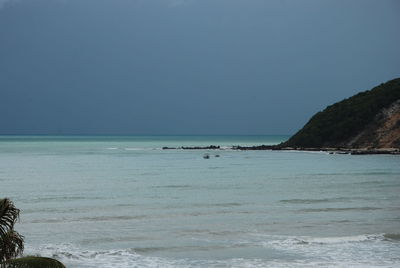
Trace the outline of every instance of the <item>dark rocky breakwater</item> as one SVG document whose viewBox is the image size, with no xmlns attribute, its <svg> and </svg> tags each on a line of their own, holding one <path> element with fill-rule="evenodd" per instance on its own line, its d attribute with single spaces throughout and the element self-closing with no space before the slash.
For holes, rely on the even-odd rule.
<svg viewBox="0 0 400 268">
<path fill-rule="evenodd" d="M 396 148 L 373 149 L 369 148 L 350 148 L 313 148 L 291 147 L 283 147 L 279 145 L 267 145 L 245 146 L 238 146 L 224 147 L 213 145 L 208 146 L 199 146 L 189 147 L 185 146 L 179 147 L 163 147 L 162 150 L 227 150 L 250 151 L 258 151 L 262 150 L 279 151 L 307 151 L 326 152 L 332 154 L 340 154 L 363 155 L 381 154 L 390 155 L 400 155 L 400 149 Z"/>
</svg>

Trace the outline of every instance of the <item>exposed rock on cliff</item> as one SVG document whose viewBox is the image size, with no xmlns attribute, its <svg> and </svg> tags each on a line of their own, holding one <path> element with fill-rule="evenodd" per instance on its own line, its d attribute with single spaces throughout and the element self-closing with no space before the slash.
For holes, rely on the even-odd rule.
<svg viewBox="0 0 400 268">
<path fill-rule="evenodd" d="M 371 123 L 352 140 L 345 147 L 370 148 L 400 148 L 400 99 L 388 107 L 381 110 L 381 112 L 376 115 L 372 123 Z"/>
</svg>

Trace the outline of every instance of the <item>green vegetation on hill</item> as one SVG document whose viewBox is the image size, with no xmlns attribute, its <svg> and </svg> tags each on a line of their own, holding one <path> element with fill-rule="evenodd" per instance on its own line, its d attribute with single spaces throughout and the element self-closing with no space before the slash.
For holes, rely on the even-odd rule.
<svg viewBox="0 0 400 268">
<path fill-rule="evenodd" d="M 281 144 L 280 147 L 312 148 L 329 147 L 342 147 L 354 137 L 362 131 L 367 125 L 373 121 L 375 117 L 383 108 L 387 107 L 400 98 L 400 77 L 380 85 L 372 89 L 358 94 L 339 102 L 329 106 L 324 110 L 314 115 L 305 126 L 287 141 Z"/>
</svg>

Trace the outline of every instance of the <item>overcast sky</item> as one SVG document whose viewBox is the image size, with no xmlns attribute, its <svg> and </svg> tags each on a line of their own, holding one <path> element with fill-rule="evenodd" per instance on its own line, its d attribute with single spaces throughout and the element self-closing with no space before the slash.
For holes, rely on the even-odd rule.
<svg viewBox="0 0 400 268">
<path fill-rule="evenodd" d="M 337 101 L 400 76 L 400 1 L 396 0 L 325 0 L 267 0 L 0 0 L 0 134 L 264 134 L 292 134 L 304 125 L 314 113 Z"/>
</svg>

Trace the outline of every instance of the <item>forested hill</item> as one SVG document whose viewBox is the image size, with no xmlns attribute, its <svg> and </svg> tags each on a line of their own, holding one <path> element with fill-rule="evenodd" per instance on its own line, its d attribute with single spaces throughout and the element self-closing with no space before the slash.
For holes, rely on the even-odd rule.
<svg viewBox="0 0 400 268">
<path fill-rule="evenodd" d="M 362 92 L 358 94 L 329 106 L 324 110 L 314 115 L 305 126 L 287 141 L 281 144 L 280 147 L 309 148 L 400 148 L 400 78 L 397 78 L 380 85 L 370 90 Z"/>
</svg>

